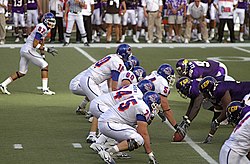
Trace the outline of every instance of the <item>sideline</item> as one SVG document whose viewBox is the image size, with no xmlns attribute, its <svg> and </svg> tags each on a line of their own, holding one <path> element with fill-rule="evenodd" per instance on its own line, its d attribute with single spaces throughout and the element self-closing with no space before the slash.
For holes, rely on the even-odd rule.
<svg viewBox="0 0 250 164">
<path fill-rule="evenodd" d="M 232 48 L 245 47 L 250 47 L 250 43 L 208 43 L 210 44 L 202 43 L 193 43 L 187 44 L 167 43 L 159 44 L 155 43 L 151 44 L 139 43 L 128 43 L 131 47 L 140 48 L 148 48 L 152 47 L 165 48 L 216 48 L 224 48 L 228 47 Z M 77 47 L 89 49 L 90 48 L 115 48 L 120 44 L 112 43 L 108 44 L 102 43 L 97 43 L 91 44 L 89 45 L 91 46 L 87 47 L 82 44 L 78 44 L 72 43 L 65 47 L 61 44 L 49 44 L 49 43 L 45 46 L 51 47 L 64 48 L 68 48 Z M 24 44 L 3 44 L 5 45 L 0 45 L 0 48 L 19 48 Z"/>
<path fill-rule="evenodd" d="M 186 137 L 184 139 L 187 143 L 188 144 L 203 158 L 209 163 L 212 164 L 218 164 L 218 162 L 217 162 L 211 157 L 199 146 L 194 142 L 193 142 L 191 138 L 186 135 Z M 75 47 L 75 49 L 91 61 L 94 62 L 98 61 L 97 60 L 91 57 L 87 52 L 82 49 L 78 47 Z M 173 127 L 172 126 L 168 121 L 163 122 L 166 124 L 174 131 Z M 157 116 L 159 117 L 158 114 Z"/>
</svg>

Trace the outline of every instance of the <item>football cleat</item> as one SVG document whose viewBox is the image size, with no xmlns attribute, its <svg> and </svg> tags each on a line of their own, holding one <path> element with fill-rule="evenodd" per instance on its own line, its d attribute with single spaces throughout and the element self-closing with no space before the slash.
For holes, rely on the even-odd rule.
<svg viewBox="0 0 250 164">
<path fill-rule="evenodd" d="M 92 143 L 90 146 L 91 149 L 98 153 L 101 151 L 105 150 L 105 147 L 101 144 L 96 143 Z"/>
<path fill-rule="evenodd" d="M 84 46 L 90 46 L 88 42 L 86 42 L 85 41 Z"/>
<path fill-rule="evenodd" d="M 75 112 L 76 112 L 77 115 L 86 115 L 86 111 L 79 106 L 78 106 Z"/>
<path fill-rule="evenodd" d="M 51 91 L 48 89 L 47 90 L 43 90 L 43 95 L 55 95 L 55 92 Z"/>
<path fill-rule="evenodd" d="M 63 46 L 68 46 L 70 44 L 68 42 L 64 42 Z"/>
<path fill-rule="evenodd" d="M 92 135 L 90 135 L 86 138 L 86 142 L 89 143 L 95 143 L 97 139 L 97 137 Z"/>
<path fill-rule="evenodd" d="M 3 94 L 4 94 L 10 95 L 11 94 L 7 89 L 7 87 L 2 85 L 1 83 L 0 85 L 0 89 Z"/>
<path fill-rule="evenodd" d="M 104 151 L 101 151 L 98 153 L 100 156 L 104 161 L 105 162 L 108 164 L 116 164 L 116 163 L 112 157 L 111 156 L 109 152 L 102 150 Z"/>
</svg>

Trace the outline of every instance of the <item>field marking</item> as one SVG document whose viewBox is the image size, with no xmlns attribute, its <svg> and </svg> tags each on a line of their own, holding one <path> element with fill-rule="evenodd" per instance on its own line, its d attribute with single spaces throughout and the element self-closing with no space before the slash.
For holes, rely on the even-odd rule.
<svg viewBox="0 0 250 164">
<path fill-rule="evenodd" d="M 85 51 L 78 47 L 74 47 L 76 50 L 82 54 L 92 62 L 95 63 L 96 61 L 97 60 L 92 57 Z"/>
<path fill-rule="evenodd" d="M 14 144 L 13 146 L 15 150 L 19 150 L 23 149 L 23 148 L 22 144 Z"/>
<path fill-rule="evenodd" d="M 189 137 L 188 136 L 187 134 L 184 139 L 188 145 L 192 147 L 197 153 L 209 163 L 212 164 L 218 164 L 218 162 L 216 161 L 199 146 Z M 169 128 L 171 128 L 174 132 L 175 130 L 171 124 L 170 124 L 167 120 L 163 122 L 169 126 Z M 162 119 L 157 115 L 160 120 Z M 179 142 L 182 143 L 184 142 Z M 172 141 L 171 143 L 173 143 Z"/>
<path fill-rule="evenodd" d="M 250 53 L 250 51 L 239 47 L 237 46 L 236 46 L 232 48 L 245 52 Z"/>
<path fill-rule="evenodd" d="M 200 147 L 194 142 L 193 142 L 191 138 L 186 135 L 186 137 L 184 139 L 198 154 L 208 162 L 211 164 L 218 164 L 218 162 L 217 162 L 211 157 Z M 80 51 L 78 52 L 82 53 L 82 55 L 86 56 L 89 60 L 90 55 L 85 51 L 79 48 L 76 50 L 80 49 Z M 175 130 L 172 126 L 168 121 L 163 122 L 166 123 L 173 131 Z M 91 57 L 91 59 L 93 59 L 96 61 L 95 59 Z M 94 60 L 90 60 L 92 61 Z"/>
<path fill-rule="evenodd" d="M 216 43 L 204 44 L 206 43 L 182 44 L 177 43 L 165 44 L 160 44 L 154 43 L 156 44 L 134 43 L 128 43 L 131 47 L 140 48 L 150 48 L 154 47 L 161 48 L 216 48 L 214 47 L 219 48 L 227 47 L 232 48 L 236 47 L 236 49 L 239 47 L 250 47 L 250 43 L 223 43 L 225 44 Z M 112 43 L 108 44 L 104 43 L 99 43 L 91 44 L 89 45 L 91 46 L 87 47 L 82 44 L 76 44 L 72 43 L 67 46 L 63 46 L 62 44 L 45 44 L 49 47 L 62 48 L 74 48 L 76 47 L 88 49 L 91 48 L 115 48 L 120 44 Z M 20 48 L 24 45 L 22 44 L 3 44 L 5 45 L 0 45 L 0 48 Z"/>
<path fill-rule="evenodd" d="M 72 146 L 76 149 L 81 149 L 82 147 L 83 146 L 79 143 L 72 143 Z"/>
</svg>

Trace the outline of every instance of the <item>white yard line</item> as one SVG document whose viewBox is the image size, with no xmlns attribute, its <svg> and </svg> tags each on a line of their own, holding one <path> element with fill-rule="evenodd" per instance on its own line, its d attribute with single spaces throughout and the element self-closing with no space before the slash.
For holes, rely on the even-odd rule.
<svg viewBox="0 0 250 164">
<path fill-rule="evenodd" d="M 250 50 L 248 50 L 241 48 L 237 46 L 236 46 L 232 48 L 245 52 L 250 53 Z"/>
<path fill-rule="evenodd" d="M 217 43 L 212 43 L 208 44 L 202 43 L 181 44 L 177 43 L 165 44 L 167 43 L 159 44 L 152 44 L 138 43 L 140 44 L 134 43 L 127 43 L 132 46 L 130 47 L 141 48 L 148 48 L 152 47 L 165 48 L 215 48 L 215 47 L 219 48 L 223 48 L 230 47 L 230 48 L 235 47 L 250 47 L 250 43 L 227 43 L 223 44 Z M 97 44 L 99 43 L 92 44 L 91 43 L 89 47 L 87 47 L 82 44 L 76 44 L 72 43 L 65 47 L 60 44 L 46 44 L 46 46 L 51 47 L 62 48 L 62 47 L 66 48 L 71 47 L 79 47 L 88 49 L 89 48 L 115 48 L 120 44 L 113 43 L 107 44 L 105 43 L 101 44 L 103 43 Z M 5 45 L 0 45 L 0 48 L 19 48 L 24 44 L 3 44 Z"/>
<path fill-rule="evenodd" d="M 211 157 L 199 146 L 194 142 L 192 140 L 190 137 L 186 136 L 184 140 L 195 150 L 198 154 L 208 162 L 211 164 L 218 164 L 218 162 L 217 162 Z M 75 47 L 75 49 L 79 51 L 82 55 L 86 56 L 89 60 L 93 62 L 96 61 L 95 59 L 90 56 L 87 52 L 83 50 L 78 47 Z M 163 123 L 165 123 L 171 128 L 173 129 L 171 130 L 174 130 L 173 127 L 169 124 L 170 123 L 166 121 Z"/>
<path fill-rule="evenodd" d="M 218 162 L 216 161 L 199 146 L 198 147 L 197 143 L 202 143 L 200 142 L 194 142 L 190 137 L 189 138 L 187 134 L 184 139 L 187 142 L 184 142 L 185 143 L 186 143 L 191 147 L 203 158 L 209 163 L 212 164 L 218 164 Z M 167 120 L 163 122 L 168 125 L 174 132 L 175 130 L 170 123 Z M 176 142 L 175 144 L 179 144 L 183 142 Z M 173 145 L 174 143 L 175 142 L 171 142 Z M 159 118 L 160 120 L 161 118 L 157 115 Z"/>
</svg>

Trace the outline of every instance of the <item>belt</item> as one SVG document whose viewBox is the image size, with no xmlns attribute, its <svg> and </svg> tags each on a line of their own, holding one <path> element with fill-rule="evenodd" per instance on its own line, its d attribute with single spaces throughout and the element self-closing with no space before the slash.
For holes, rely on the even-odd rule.
<svg viewBox="0 0 250 164">
<path fill-rule="evenodd" d="M 155 11 L 146 11 L 149 13 L 155 13 L 159 11 L 157 10 Z"/>
<path fill-rule="evenodd" d="M 79 14 L 81 11 L 76 12 L 74 11 L 70 11 L 70 12 L 75 14 Z"/>
</svg>

